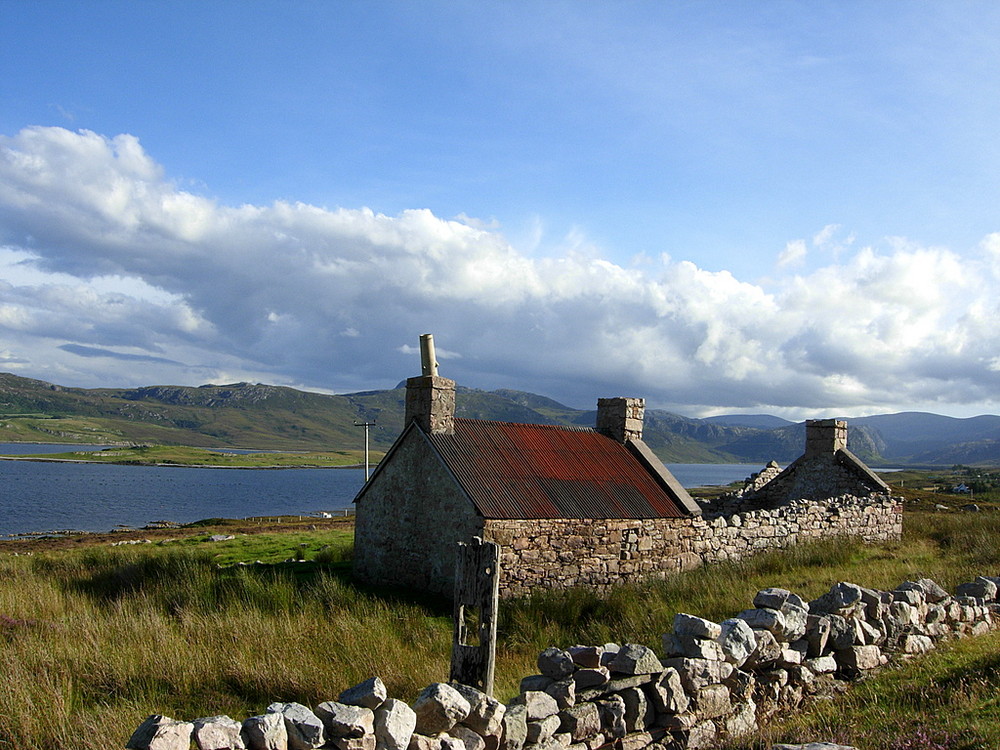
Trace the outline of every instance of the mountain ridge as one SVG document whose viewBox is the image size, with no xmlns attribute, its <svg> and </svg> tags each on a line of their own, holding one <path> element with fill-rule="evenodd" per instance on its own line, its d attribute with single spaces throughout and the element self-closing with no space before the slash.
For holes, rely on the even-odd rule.
<svg viewBox="0 0 1000 750">
<path fill-rule="evenodd" d="M 158 385 L 127 388 L 74 388 L 0 372 L 0 439 L 5 441 L 151 443 L 290 450 L 321 450 L 357 448 L 363 439 L 357 424 L 375 423 L 369 432 L 372 449 L 385 451 L 402 429 L 406 395 L 403 388 L 331 395 L 257 383 L 191 386 Z M 1000 464 L 1000 416 L 986 415 L 963 419 L 922 412 L 903 412 L 849 419 L 849 447 L 859 458 L 873 464 Z M 803 453 L 805 425 L 766 415 L 733 415 L 696 419 L 661 410 L 646 409 L 644 440 L 663 461 L 682 463 L 787 463 Z M 596 411 L 571 408 L 546 396 L 509 389 L 488 391 L 458 386 L 455 411 L 459 417 L 554 425 L 593 426 Z"/>
</svg>

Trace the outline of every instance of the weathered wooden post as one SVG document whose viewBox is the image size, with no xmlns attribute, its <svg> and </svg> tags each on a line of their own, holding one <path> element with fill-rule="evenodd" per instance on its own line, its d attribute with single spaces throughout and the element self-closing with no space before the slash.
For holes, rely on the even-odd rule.
<svg viewBox="0 0 1000 750">
<path fill-rule="evenodd" d="M 470 542 L 458 544 L 454 604 L 454 632 L 450 674 L 449 681 L 474 687 L 491 696 L 494 681 L 499 580 L 499 546 L 475 536 Z"/>
</svg>

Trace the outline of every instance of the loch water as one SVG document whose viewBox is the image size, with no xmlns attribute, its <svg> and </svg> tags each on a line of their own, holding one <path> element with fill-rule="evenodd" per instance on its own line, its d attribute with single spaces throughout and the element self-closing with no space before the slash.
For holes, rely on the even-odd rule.
<svg viewBox="0 0 1000 750">
<path fill-rule="evenodd" d="M 347 510 L 364 482 L 363 468 L 287 469 L 236 469 L 146 466 L 10 460 L 0 461 L 0 536 L 66 530 L 105 532 L 118 525 L 138 528 L 158 520 L 185 523 L 213 517 L 234 518 L 285 515 L 309 515 Z M 687 487 L 725 484 L 745 478 L 762 467 L 748 464 L 667 464 L 680 483 Z M 0 444 L 0 454 L 31 454 L 86 450 L 87 446 Z"/>
</svg>

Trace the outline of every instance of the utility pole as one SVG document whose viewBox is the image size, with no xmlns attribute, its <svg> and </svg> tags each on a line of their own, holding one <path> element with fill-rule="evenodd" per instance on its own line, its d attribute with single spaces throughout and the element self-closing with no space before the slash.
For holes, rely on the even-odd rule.
<svg viewBox="0 0 1000 750">
<path fill-rule="evenodd" d="M 369 451 L 369 428 L 375 426 L 375 422 L 360 422 L 355 421 L 354 426 L 359 427 L 363 427 L 365 431 L 365 445 L 364 452 L 365 474 L 365 481 L 367 482 L 370 476 Z"/>
</svg>

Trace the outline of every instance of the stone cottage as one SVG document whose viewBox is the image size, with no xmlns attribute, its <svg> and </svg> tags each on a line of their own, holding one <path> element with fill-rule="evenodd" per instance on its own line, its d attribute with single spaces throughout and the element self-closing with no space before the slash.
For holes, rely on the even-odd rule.
<svg viewBox="0 0 1000 750">
<path fill-rule="evenodd" d="M 355 573 L 360 580 L 417 588 L 447 595 L 452 594 L 456 543 L 477 536 L 501 544 L 501 593 L 524 592 L 533 585 L 560 586 L 588 583 L 606 583 L 647 569 L 644 559 L 655 543 L 645 523 L 679 527 L 701 510 L 642 440 L 643 400 L 630 398 L 599 399 L 597 429 L 590 429 L 463 419 L 454 417 L 455 383 L 451 379 L 430 375 L 407 379 L 405 429 L 356 498 Z"/>
<path fill-rule="evenodd" d="M 457 543 L 477 536 L 500 545 L 500 596 L 522 595 L 540 587 L 590 586 L 601 589 L 640 578 L 659 577 L 712 562 L 735 559 L 767 548 L 788 546 L 798 540 L 831 535 L 857 535 L 868 541 L 898 537 L 902 529 L 898 506 L 880 479 L 846 450 L 846 424 L 809 423 L 806 454 L 782 472 L 775 469 L 755 492 L 701 508 L 642 441 L 643 399 L 626 398 L 599 399 L 596 430 L 455 418 L 455 382 L 432 373 L 407 380 L 405 429 L 356 498 L 354 570 L 358 580 L 452 595 Z"/>
</svg>

